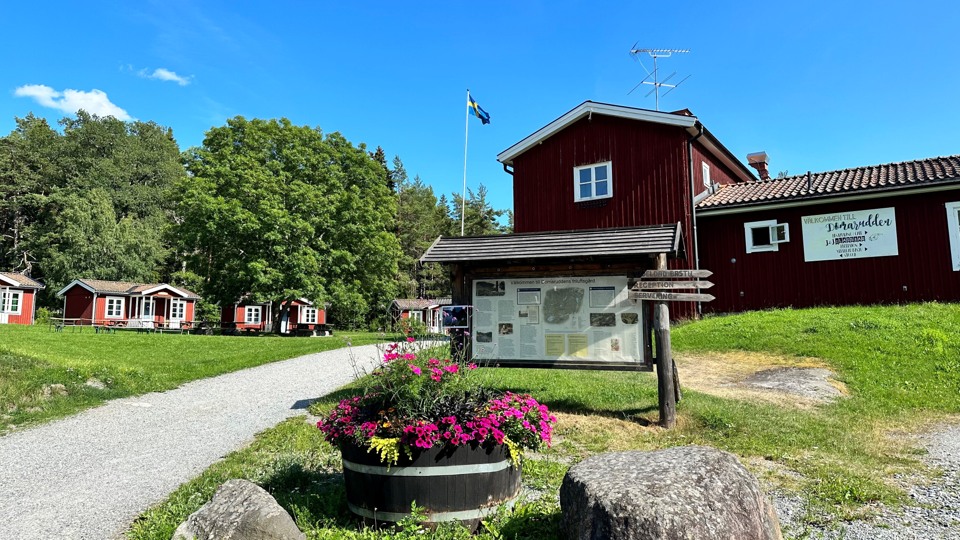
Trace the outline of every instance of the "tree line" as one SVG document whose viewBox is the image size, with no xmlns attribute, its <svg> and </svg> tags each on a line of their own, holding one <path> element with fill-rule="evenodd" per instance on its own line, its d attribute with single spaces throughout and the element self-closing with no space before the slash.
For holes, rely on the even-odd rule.
<svg viewBox="0 0 960 540">
<path fill-rule="evenodd" d="M 56 310 L 61 304 L 54 294 L 73 279 L 82 278 L 140 282 L 166 282 L 192 289 L 203 296 L 198 319 L 219 319 L 218 306 L 245 300 L 274 303 L 278 317 L 281 303 L 302 297 L 330 306 L 329 315 L 334 324 L 352 328 L 383 325 L 392 299 L 449 296 L 449 279 L 438 265 L 420 265 L 417 259 L 439 235 L 460 235 L 460 194 L 438 195 L 417 176 L 410 180 L 399 156 L 389 161 L 382 147 L 369 152 L 363 143 L 354 145 L 337 132 L 325 134 L 318 128 L 294 125 L 288 120 L 248 120 L 239 116 L 209 130 L 200 146 L 181 151 L 170 129 L 151 122 L 127 122 L 80 112 L 73 118 L 63 118 L 56 129 L 34 115 L 16 119 L 16 128 L 0 140 L 0 269 L 21 272 L 46 283 L 39 304 Z M 494 209 L 487 200 L 487 189 L 481 185 L 466 198 L 465 231 L 466 235 L 509 233 L 508 211 Z"/>
</svg>

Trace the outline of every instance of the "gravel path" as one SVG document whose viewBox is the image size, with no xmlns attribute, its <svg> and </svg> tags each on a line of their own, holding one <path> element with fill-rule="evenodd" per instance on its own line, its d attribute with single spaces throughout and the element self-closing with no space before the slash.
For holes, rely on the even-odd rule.
<svg viewBox="0 0 960 540">
<path fill-rule="evenodd" d="M 924 437 L 922 443 L 929 453 L 923 460 L 929 465 L 943 472 L 942 476 L 931 479 L 919 476 L 903 477 L 896 479 L 908 486 L 907 491 L 912 500 L 910 504 L 898 509 L 879 507 L 877 516 L 869 520 L 858 520 L 827 529 L 815 529 L 804 531 L 797 522 L 801 516 L 801 503 L 794 498 L 775 497 L 774 501 L 785 530 L 791 533 L 788 537 L 835 540 L 960 540 L 960 424 L 943 427 Z"/>
<path fill-rule="evenodd" d="M 105 405 L 53 423 L 0 436 L 0 540 L 108 539 L 120 537 L 140 512 L 159 502 L 182 483 L 193 478 L 223 456 L 251 441 L 253 435 L 291 416 L 301 414 L 309 400 L 328 393 L 353 379 L 353 359 L 362 366 L 372 366 L 379 356 L 375 345 L 314 354 L 185 384 L 175 390 L 110 401 Z"/>
</svg>

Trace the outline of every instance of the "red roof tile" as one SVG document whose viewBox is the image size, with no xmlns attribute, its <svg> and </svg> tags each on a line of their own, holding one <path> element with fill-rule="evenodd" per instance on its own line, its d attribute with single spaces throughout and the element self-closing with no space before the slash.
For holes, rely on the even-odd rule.
<svg viewBox="0 0 960 540">
<path fill-rule="evenodd" d="M 960 155 L 902 162 L 807 174 L 779 179 L 734 184 L 722 186 L 719 191 L 700 202 L 697 207 L 703 210 L 758 205 L 770 203 L 828 197 L 840 195 L 913 188 L 939 184 L 960 182 Z"/>
</svg>

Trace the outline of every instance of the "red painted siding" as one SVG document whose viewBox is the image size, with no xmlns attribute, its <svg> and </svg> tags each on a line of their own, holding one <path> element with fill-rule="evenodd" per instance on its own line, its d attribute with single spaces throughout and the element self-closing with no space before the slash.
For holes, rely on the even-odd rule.
<svg viewBox="0 0 960 540">
<path fill-rule="evenodd" d="M 12 287 L 9 289 L 11 293 L 19 293 L 19 314 L 13 313 L 8 314 L 7 324 L 14 324 L 29 325 L 33 324 L 33 319 L 35 299 L 35 290 L 31 289 L 18 289 Z"/>
<path fill-rule="evenodd" d="M 960 200 L 960 190 L 761 211 L 714 217 L 699 215 L 701 266 L 715 272 L 710 280 L 716 284 L 709 292 L 718 298 L 703 306 L 705 310 L 720 312 L 739 311 L 774 307 L 890 303 L 922 301 L 960 301 L 960 272 L 952 271 L 949 240 L 944 203 Z M 801 220 L 803 216 L 887 207 L 895 207 L 899 256 L 805 262 Z M 791 239 L 775 252 L 747 253 L 743 223 L 768 219 L 789 224 Z"/>
<path fill-rule="evenodd" d="M 693 160 L 694 192 L 698 195 L 704 192 L 706 188 L 703 183 L 703 169 L 702 165 L 705 161 L 710 167 L 711 184 L 729 185 L 737 182 L 736 176 L 723 164 L 706 151 L 700 142 L 696 141 L 693 144 Z"/>
<path fill-rule="evenodd" d="M 91 324 L 93 299 L 93 293 L 78 285 L 76 285 L 64 293 L 64 302 L 65 300 L 64 315 L 64 319 L 79 319 L 78 324 Z"/>
</svg>

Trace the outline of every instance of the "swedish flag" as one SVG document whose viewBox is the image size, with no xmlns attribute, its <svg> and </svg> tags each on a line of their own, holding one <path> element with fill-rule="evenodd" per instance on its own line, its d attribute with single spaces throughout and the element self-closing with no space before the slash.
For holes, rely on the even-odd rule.
<svg viewBox="0 0 960 540">
<path fill-rule="evenodd" d="M 477 117 L 481 120 L 482 124 L 486 124 L 490 123 L 490 115 L 478 105 L 476 101 L 472 97 L 468 92 L 468 100 L 467 105 L 471 108 L 473 113 Z"/>
</svg>

